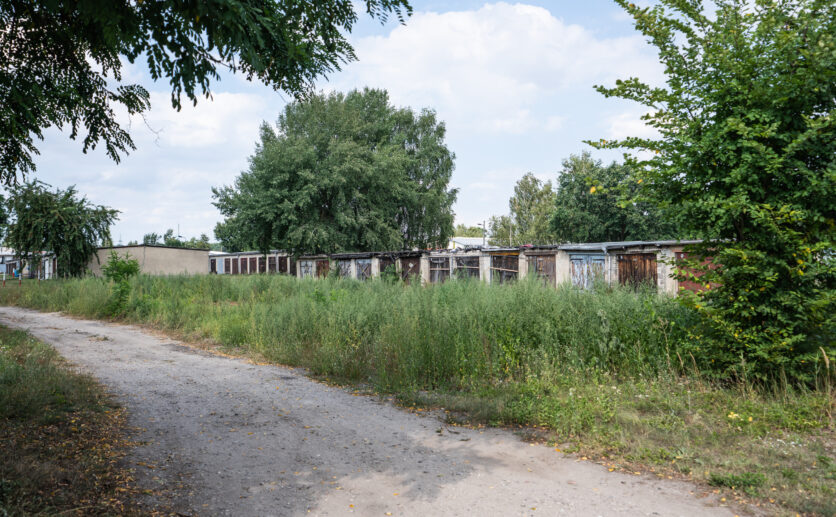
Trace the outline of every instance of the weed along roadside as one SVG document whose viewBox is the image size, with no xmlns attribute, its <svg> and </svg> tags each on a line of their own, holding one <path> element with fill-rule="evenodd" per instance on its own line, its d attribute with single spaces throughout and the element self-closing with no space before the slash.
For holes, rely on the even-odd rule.
<svg viewBox="0 0 836 517">
<path fill-rule="evenodd" d="M 130 471 L 118 462 L 130 445 L 126 439 L 125 414 L 91 377 L 73 372 L 51 347 L 34 339 L 24 332 L 0 327 L 0 441 L 3 445 L 3 457 L 0 461 L 0 515 L 86 515 L 95 514 L 128 515 L 148 515 L 153 509 L 139 506 Z"/>
<path fill-rule="evenodd" d="M 719 492 L 724 498 L 766 507 L 767 511 L 828 515 L 836 513 L 836 468 L 832 415 L 834 402 L 825 381 L 816 386 L 760 386 L 738 382 L 720 385 L 701 373 L 701 365 L 682 344 L 695 315 L 668 297 L 624 289 L 598 289 L 591 292 L 548 288 L 530 280 L 494 287 L 475 281 L 457 281 L 426 287 L 375 280 L 367 282 L 335 279 L 303 280 L 278 276 L 139 277 L 131 278 L 120 321 L 146 325 L 191 341 L 213 342 L 227 351 L 253 355 L 272 362 L 307 367 L 313 374 L 341 383 L 363 384 L 396 397 L 403 406 L 446 407 L 454 421 L 533 428 L 557 448 L 607 465 L 612 470 L 647 473 L 663 478 L 688 478 Z M 36 284 L 0 291 L 0 303 L 102 319 L 108 317 L 109 283 L 90 278 Z"/>
</svg>

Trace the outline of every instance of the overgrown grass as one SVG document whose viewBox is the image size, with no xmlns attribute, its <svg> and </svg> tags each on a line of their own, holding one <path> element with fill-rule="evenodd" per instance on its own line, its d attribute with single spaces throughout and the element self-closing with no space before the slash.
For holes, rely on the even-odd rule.
<svg viewBox="0 0 836 517">
<path fill-rule="evenodd" d="M 123 319 L 172 332 L 188 340 L 207 340 L 281 363 L 305 366 L 315 374 L 395 394 L 402 403 L 445 407 L 455 419 L 504 425 L 524 425 L 547 429 L 548 439 L 616 468 L 651 470 L 661 476 L 684 476 L 725 488 L 737 497 L 813 514 L 836 515 L 836 497 L 832 425 L 833 397 L 826 389 L 833 376 L 824 376 L 820 390 L 789 386 L 772 387 L 735 384 L 719 386 L 702 379 L 695 360 L 678 346 L 696 316 L 673 300 L 653 293 L 601 288 L 593 292 L 546 288 L 532 281 L 499 287 L 464 281 L 429 287 L 333 279 L 309 280 L 262 276 L 140 277 L 133 279 Z M 0 290 L 0 302 L 97 318 L 105 318 L 109 286 L 99 279 L 83 279 Z"/>
<path fill-rule="evenodd" d="M 0 441 L 3 445 L 3 456 L 0 460 L 0 515 L 109 514 L 141 514 L 127 496 L 131 491 L 127 472 L 115 464 L 124 449 L 124 416 L 92 378 L 75 373 L 67 368 L 54 349 L 32 338 L 25 333 L 0 327 Z"/>
</svg>

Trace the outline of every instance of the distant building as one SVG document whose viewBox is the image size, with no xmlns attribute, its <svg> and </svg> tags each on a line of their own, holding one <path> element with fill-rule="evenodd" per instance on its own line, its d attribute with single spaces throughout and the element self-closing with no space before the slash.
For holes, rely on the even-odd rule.
<svg viewBox="0 0 836 517">
<path fill-rule="evenodd" d="M 460 249 L 472 247 L 481 247 L 487 244 L 487 240 L 482 237 L 452 237 L 449 241 L 447 249 Z"/>
<path fill-rule="evenodd" d="M 131 245 L 127 246 L 104 247 L 99 248 L 88 264 L 89 271 L 96 276 L 101 276 L 103 267 L 108 261 L 113 250 L 122 258 L 128 255 L 139 262 L 141 274 L 158 275 L 191 274 L 207 274 L 209 270 L 209 251 L 204 249 L 180 248 L 155 245 Z"/>
<path fill-rule="evenodd" d="M 5 273 L 7 278 L 13 277 L 15 270 L 25 278 L 36 279 L 34 278 L 47 279 L 54 278 L 57 274 L 57 264 L 55 256 L 50 252 L 41 252 L 35 255 L 34 260 L 25 260 L 21 272 L 21 262 L 15 254 L 15 250 L 4 247 L 0 247 L 0 274 Z"/>
</svg>

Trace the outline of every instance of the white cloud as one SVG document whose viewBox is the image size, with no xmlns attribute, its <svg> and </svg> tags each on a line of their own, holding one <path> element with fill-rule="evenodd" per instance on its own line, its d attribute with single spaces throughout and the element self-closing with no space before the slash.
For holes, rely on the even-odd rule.
<svg viewBox="0 0 836 517">
<path fill-rule="evenodd" d="M 153 91 L 151 95 L 152 109 L 144 117 L 132 117 L 127 126 L 138 148 L 116 165 L 104 156 L 100 148 L 87 155 L 80 154 L 78 142 L 69 141 L 65 134 L 53 129 L 47 132 L 44 153 L 38 162 L 38 176 L 57 187 L 63 188 L 74 183 L 92 203 L 105 205 L 122 211 L 112 237 L 125 241 L 141 238 L 144 233 L 155 231 L 159 233 L 180 224 L 181 235 L 189 237 L 205 233 L 210 234 L 220 215 L 211 204 L 211 187 L 232 183 L 237 175 L 247 167 L 247 157 L 252 154 L 262 119 L 273 120 L 278 112 L 278 106 L 270 104 L 270 98 L 246 93 L 215 93 L 213 100 L 201 99 L 196 106 L 184 104 L 180 112 L 172 109 L 168 92 Z"/>
<path fill-rule="evenodd" d="M 418 12 L 403 26 L 396 27 L 389 35 L 361 38 L 354 41 L 359 61 L 348 66 L 345 73 L 331 84 L 340 89 L 367 86 L 387 88 L 395 103 L 415 107 L 434 106 L 451 129 L 518 134 L 530 131 L 553 131 L 562 125 L 566 115 L 545 108 L 573 89 L 589 89 L 594 83 L 609 83 L 620 77 L 639 76 L 649 80 L 659 79 L 660 68 L 641 37 L 598 38 L 593 31 L 578 25 L 567 24 L 544 8 L 520 4 L 497 3 L 486 5 L 477 10 L 444 13 Z"/>
<path fill-rule="evenodd" d="M 251 94 L 222 92 L 213 94 L 212 100 L 201 98 L 195 107 L 185 99 L 179 112 L 171 107 L 170 94 L 162 92 L 151 92 L 152 109 L 146 116 L 148 126 L 155 131 L 156 135 L 146 128 L 143 134 L 146 140 L 154 141 L 164 148 L 193 148 L 222 146 L 231 146 L 237 148 L 243 145 L 252 145 L 258 133 L 259 122 L 267 116 L 273 118 L 275 113 L 265 114 L 266 103 L 263 97 Z M 134 127 L 144 126 L 143 119 L 135 116 L 131 122 Z"/>
</svg>

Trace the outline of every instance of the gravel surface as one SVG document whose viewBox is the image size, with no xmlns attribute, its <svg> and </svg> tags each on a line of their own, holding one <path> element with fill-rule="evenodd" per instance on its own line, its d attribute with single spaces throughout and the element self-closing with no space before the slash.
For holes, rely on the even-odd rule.
<svg viewBox="0 0 836 517">
<path fill-rule="evenodd" d="M 160 493 L 159 500 L 186 515 L 277 515 L 440 516 L 469 515 L 492 516 L 732 515 L 731 510 L 690 484 L 609 471 L 601 466 L 563 455 L 546 446 L 532 446 L 508 431 L 497 429 L 480 430 L 446 426 L 436 415 L 410 413 L 376 397 L 358 396 L 350 390 L 317 383 L 297 370 L 215 355 L 131 326 L 75 319 L 16 308 L 0 307 L 0 324 L 29 330 L 34 336 L 53 345 L 65 357 L 102 381 L 130 411 L 129 422 L 138 429 L 139 446 L 127 457 L 141 487 Z"/>
</svg>

